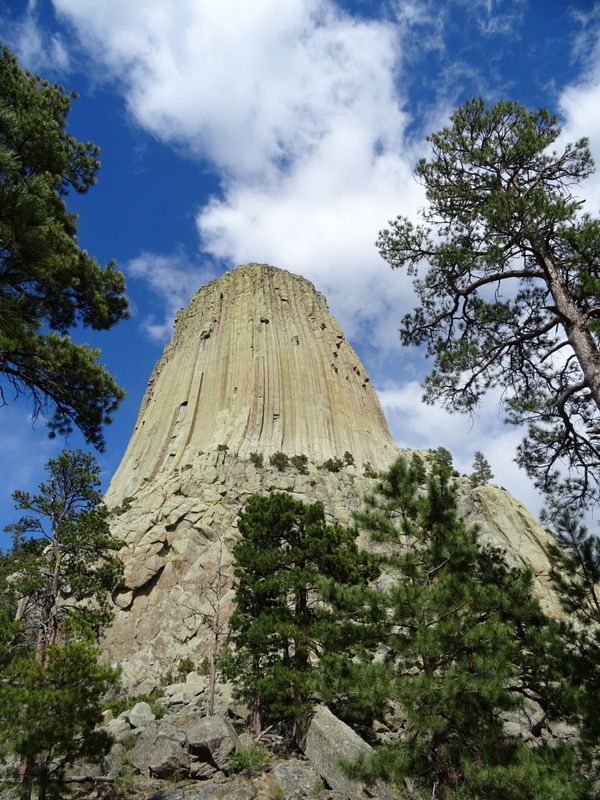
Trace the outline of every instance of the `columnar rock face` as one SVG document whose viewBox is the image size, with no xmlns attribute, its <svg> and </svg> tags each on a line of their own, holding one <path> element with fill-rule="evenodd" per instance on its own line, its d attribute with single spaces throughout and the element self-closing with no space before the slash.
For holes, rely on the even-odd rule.
<svg viewBox="0 0 600 800">
<path fill-rule="evenodd" d="M 232 548 L 238 538 L 237 513 L 251 494 L 284 490 L 307 502 L 322 500 L 329 521 L 347 524 L 374 482 L 373 470 L 385 470 L 401 452 L 392 440 L 380 404 L 360 362 L 327 309 L 326 301 L 307 280 L 270 266 L 253 264 L 240 267 L 203 287 L 177 317 L 175 333 L 152 375 L 129 447 L 105 497 L 113 513 L 112 530 L 124 542 L 120 554 L 125 566 L 125 586 L 116 598 L 116 617 L 104 643 L 111 661 L 122 664 L 125 683 L 147 692 L 184 658 L 199 664 L 209 655 L 217 637 L 222 642 L 232 607 Z M 548 588 L 547 535 L 517 501 L 495 486 L 472 489 L 465 478 L 464 514 L 480 525 L 484 537 L 507 550 L 511 562 L 533 566 L 537 589 L 549 610 L 556 610 L 556 602 Z M 307 473 L 291 466 L 282 472 L 269 464 L 269 456 L 278 451 L 308 457 Z M 322 467 L 327 458 L 342 458 L 347 451 L 353 456 L 338 473 Z"/>
<path fill-rule="evenodd" d="M 177 315 L 174 335 L 153 372 L 129 447 L 110 487 L 106 502 L 118 503 L 142 486 L 193 460 L 199 452 L 210 452 L 221 446 L 245 459 L 251 452 L 304 454 L 316 464 L 351 451 L 357 464 L 369 462 L 378 470 L 387 467 L 397 452 L 380 405 L 366 372 L 332 315 L 323 296 L 307 280 L 271 266 L 248 263 L 205 285 L 193 298 L 188 308 Z"/>
</svg>

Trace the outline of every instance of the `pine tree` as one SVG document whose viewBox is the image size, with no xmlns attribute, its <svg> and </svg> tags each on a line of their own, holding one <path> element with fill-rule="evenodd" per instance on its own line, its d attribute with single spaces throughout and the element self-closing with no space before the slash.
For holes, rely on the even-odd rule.
<svg viewBox="0 0 600 800">
<path fill-rule="evenodd" d="M 65 200 L 70 190 L 83 194 L 95 183 L 99 166 L 97 146 L 91 142 L 80 142 L 66 132 L 68 112 L 76 93 L 66 94 L 61 86 L 50 83 L 21 69 L 14 54 L 0 46 L 0 401 L 6 405 L 8 392 L 23 395 L 32 401 L 34 418 L 44 412 L 51 436 L 69 434 L 76 425 L 89 443 L 101 449 L 104 445 L 103 430 L 125 394 L 98 359 L 100 350 L 74 342 L 67 332 L 78 324 L 97 330 L 106 330 L 128 316 L 124 279 L 112 261 L 104 268 L 77 243 L 77 216 L 69 212 Z"/>
<path fill-rule="evenodd" d="M 593 505 L 600 501 L 598 430 L 600 426 L 599 272 L 600 218 L 582 212 L 582 201 L 577 198 L 577 186 L 595 171 L 587 139 L 564 145 L 556 118 L 544 109 L 530 111 L 517 103 L 501 100 L 492 106 L 477 98 L 465 102 L 452 114 L 449 126 L 427 137 L 432 157 L 420 160 L 414 172 L 427 194 L 419 225 L 404 217 L 395 218 L 379 235 L 378 250 L 392 268 L 398 268 L 413 276 L 419 305 L 402 319 L 401 338 L 406 345 L 425 346 L 435 365 L 424 384 L 426 400 L 453 411 L 473 412 L 487 391 L 502 388 L 501 401 L 509 422 L 526 427 L 526 436 L 518 450 L 518 460 L 542 491 L 560 495 L 563 505 Z"/>
<path fill-rule="evenodd" d="M 555 514 L 553 521 L 557 545 L 551 545 L 550 554 L 553 564 L 550 576 L 554 588 L 557 592 L 566 615 L 560 622 L 561 633 L 568 646 L 568 658 L 565 662 L 565 669 L 569 669 L 569 683 L 579 691 L 580 734 L 583 746 L 583 754 L 588 765 L 597 771 L 596 750 L 600 741 L 600 721 L 596 710 L 600 702 L 600 677 L 598 666 L 600 658 L 600 540 L 595 536 L 590 536 L 587 527 L 580 517 L 563 508 Z"/>
<path fill-rule="evenodd" d="M 0 748 L 20 756 L 19 795 L 27 799 L 36 788 L 39 800 L 48 796 L 59 796 L 65 787 L 64 777 L 67 768 L 80 758 L 97 764 L 104 757 L 113 741 L 106 731 L 98 728 L 101 718 L 102 701 L 109 687 L 114 685 L 117 674 L 115 670 L 99 662 L 100 650 L 87 641 L 75 640 L 48 647 L 45 653 L 45 665 L 40 664 L 30 653 L 17 650 L 7 667 L 2 670 L 0 688 Z"/>
<path fill-rule="evenodd" d="M 472 466 L 473 472 L 470 478 L 473 485 L 485 484 L 491 481 L 494 476 L 488 462 L 481 451 L 476 451 L 474 455 L 474 461 Z"/>
<path fill-rule="evenodd" d="M 450 465 L 436 458 L 424 485 L 420 483 L 421 466 L 400 458 L 384 476 L 357 517 L 359 525 L 389 547 L 388 566 L 397 583 L 387 592 L 388 622 L 385 643 L 391 674 L 392 698 L 400 705 L 408 723 L 403 741 L 379 749 L 371 760 L 365 758 L 357 771 L 371 779 L 382 777 L 429 797 L 454 798 L 484 797 L 488 800 L 572 799 L 587 797 L 585 782 L 578 776 L 575 750 L 567 745 L 530 749 L 521 738 L 505 734 L 503 717 L 534 703 L 543 710 L 544 720 L 575 717 L 577 707 L 575 692 L 568 688 L 562 668 L 566 652 L 555 625 L 546 617 L 532 593 L 532 573 L 506 566 L 501 551 L 478 543 L 476 529 L 467 527 L 457 514 L 457 486 L 452 482 Z"/>
<path fill-rule="evenodd" d="M 372 557 L 358 550 L 355 540 L 356 532 L 339 526 L 326 524 L 323 503 L 306 504 L 285 493 L 274 493 L 267 496 L 252 495 L 239 516 L 239 528 L 242 538 L 234 548 L 237 608 L 230 621 L 230 642 L 235 648 L 225 666 L 225 674 L 237 684 L 239 692 L 252 709 L 252 730 L 260 731 L 262 711 L 266 711 L 269 719 L 287 719 L 296 724 L 306 716 L 316 684 L 315 666 L 324 652 L 332 653 L 344 648 L 352 622 L 335 602 L 335 587 L 365 584 L 376 572 Z"/>
<path fill-rule="evenodd" d="M 107 602 L 108 593 L 116 587 L 122 570 L 112 553 L 120 544 L 111 537 L 107 519 L 108 514 L 99 492 L 99 467 L 93 457 L 80 451 L 64 452 L 47 463 L 48 478 L 36 495 L 18 491 L 13 494 L 18 509 L 27 513 L 7 529 L 15 535 L 11 554 L 3 556 L 0 566 L 0 618 L 8 624 L 0 632 L 0 749 L 19 756 L 20 794 L 27 799 L 35 787 L 41 800 L 49 792 L 55 793 L 62 788 L 66 768 L 81 756 L 98 761 L 110 746 L 109 737 L 95 730 L 100 718 L 102 696 L 117 677 L 117 671 L 100 664 L 96 642 L 111 617 Z"/>
</svg>

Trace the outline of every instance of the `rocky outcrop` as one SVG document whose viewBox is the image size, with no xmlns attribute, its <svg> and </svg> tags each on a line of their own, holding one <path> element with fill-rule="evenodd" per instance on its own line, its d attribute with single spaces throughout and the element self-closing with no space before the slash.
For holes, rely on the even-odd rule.
<svg viewBox="0 0 600 800">
<path fill-rule="evenodd" d="M 337 474 L 308 462 L 306 475 L 291 466 L 282 472 L 267 463 L 262 466 L 227 452 L 215 451 L 199 455 L 189 464 L 143 487 L 113 512 L 112 531 L 125 542 L 119 555 L 125 563 L 125 586 L 116 597 L 115 620 L 105 639 L 105 646 L 112 661 L 122 666 L 126 685 L 141 687 L 140 691 L 148 692 L 157 684 L 161 675 L 176 668 L 180 660 L 188 658 L 198 665 L 209 656 L 214 638 L 211 628 L 217 606 L 222 620 L 226 620 L 232 611 L 232 548 L 238 538 L 237 515 L 250 494 L 284 490 L 307 502 L 319 500 L 325 504 L 328 521 L 350 524 L 352 511 L 359 507 L 365 494 L 373 485 L 373 478 L 365 475 L 362 467 L 347 464 Z"/>
<path fill-rule="evenodd" d="M 325 300 L 307 280 L 267 265 L 245 265 L 204 286 L 194 297 L 188 309 L 178 314 L 174 336 L 152 374 L 129 447 L 105 497 L 113 512 L 112 532 L 124 542 L 120 554 L 125 566 L 124 586 L 115 599 L 116 618 L 104 641 L 109 660 L 122 665 L 124 684 L 148 693 L 186 658 L 198 666 L 209 657 L 217 639 L 223 641 L 232 607 L 232 548 L 238 537 L 237 515 L 250 494 L 284 490 L 305 501 L 323 501 L 328 521 L 349 524 L 365 493 L 373 487 L 375 470 L 385 470 L 401 452 L 392 440 L 380 404 L 360 362 L 328 310 Z M 482 536 L 507 551 L 511 560 L 533 567 L 537 590 L 549 610 L 559 610 L 548 585 L 547 535 L 519 503 L 495 486 L 472 487 L 465 480 L 463 507 L 466 518 L 480 525 Z M 270 454 L 305 455 L 307 463 L 280 470 L 268 462 Z M 323 465 L 328 459 L 339 459 L 333 472 Z M 180 694 L 186 699 L 192 687 L 182 686 Z"/>
<path fill-rule="evenodd" d="M 322 800 L 356 800 L 363 798 L 390 799 L 390 792 L 382 782 L 372 787 L 346 779 L 340 767 L 340 760 L 352 761 L 358 754 L 371 752 L 370 746 L 326 708 L 319 706 L 308 723 L 302 746 L 304 753 L 289 745 L 282 748 L 280 735 L 263 732 L 266 744 L 253 742 L 242 721 L 233 708 L 224 707 L 222 715 L 205 716 L 195 701 L 172 705 L 167 691 L 165 698 L 157 698 L 152 707 L 143 700 L 107 723 L 104 728 L 116 739 L 103 765 L 101 779 L 128 786 L 138 796 L 145 794 L 163 800 L 190 797 L 200 800 L 206 798 L 234 798 L 279 797 L 283 800 L 302 800 L 318 797 Z M 269 748 L 269 743 L 277 748 L 277 758 Z M 175 781 L 182 781 L 178 788 L 172 788 Z M 89 775 L 90 765 L 81 765 Z"/>
<path fill-rule="evenodd" d="M 245 459 L 253 452 L 303 454 L 316 464 L 351 451 L 357 463 L 371 462 L 376 469 L 388 467 L 397 452 L 379 402 L 364 368 L 330 312 L 324 297 L 306 279 L 267 265 L 251 264 L 241 266 L 204 286 L 193 298 L 188 308 L 177 313 L 174 334 L 152 374 L 129 446 L 107 493 L 107 503 L 115 506 L 147 484 L 159 481 L 174 469 L 192 463 L 199 452 L 213 452 L 219 445 Z"/>
</svg>

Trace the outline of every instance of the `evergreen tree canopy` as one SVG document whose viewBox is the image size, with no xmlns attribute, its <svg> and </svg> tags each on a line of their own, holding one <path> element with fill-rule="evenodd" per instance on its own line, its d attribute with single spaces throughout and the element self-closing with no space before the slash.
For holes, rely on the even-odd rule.
<svg viewBox="0 0 600 800">
<path fill-rule="evenodd" d="M 434 156 L 417 164 L 416 174 L 426 189 L 427 206 L 420 212 L 424 223 L 416 226 L 400 216 L 379 234 L 378 246 L 385 261 L 414 275 L 419 306 L 402 320 L 401 337 L 404 344 L 423 345 L 436 364 L 425 382 L 425 399 L 453 411 L 473 411 L 487 390 L 501 388 L 509 422 L 528 425 L 528 433 L 519 450 L 519 461 L 543 491 L 558 492 L 564 500 L 585 505 L 599 500 L 598 476 L 600 413 L 600 354 L 598 350 L 600 272 L 600 220 L 582 212 L 573 188 L 594 171 L 586 139 L 552 150 L 561 132 L 554 117 L 544 110 L 532 112 L 517 104 L 502 101 L 490 107 L 476 98 L 464 104 L 451 117 L 451 126 L 427 137 Z M 429 268 L 421 273 L 422 262 Z"/>
<path fill-rule="evenodd" d="M 480 451 L 476 451 L 474 455 L 473 472 L 471 476 L 471 482 L 475 485 L 488 483 L 494 477 L 488 461 Z"/>
<path fill-rule="evenodd" d="M 66 768 L 80 757 L 99 761 L 110 746 L 110 736 L 95 730 L 101 718 L 101 701 L 108 687 L 118 679 L 116 671 L 98 663 L 99 652 L 94 645 L 111 618 L 106 597 L 118 584 L 122 568 L 113 555 L 119 543 L 110 536 L 106 510 L 99 492 L 99 466 L 89 454 L 65 451 L 47 464 L 48 481 L 42 483 L 36 496 L 20 491 L 13 494 L 18 509 L 27 513 L 7 529 L 15 534 L 12 553 L 0 555 L 0 752 L 15 753 L 21 760 L 18 773 L 21 795 L 27 798 L 35 786 L 41 799 L 49 791 L 56 793 L 62 786 Z"/>
<path fill-rule="evenodd" d="M 12 559 L 14 575 L 11 581 L 13 591 L 18 592 L 19 618 L 32 631 L 31 640 L 37 644 L 38 658 L 43 664 L 45 647 L 59 643 L 62 626 L 67 619 L 83 626 L 96 637 L 110 618 L 106 597 L 116 586 L 121 574 L 121 566 L 111 555 L 121 544 L 111 536 L 108 524 L 108 511 L 102 502 L 99 465 L 91 455 L 78 451 L 64 451 L 46 465 L 48 480 L 40 485 L 38 495 L 17 491 L 13 494 L 17 510 L 27 512 L 17 522 L 5 528 L 14 536 Z"/>
<path fill-rule="evenodd" d="M 64 779 L 67 768 L 80 758 L 98 764 L 113 744 L 110 735 L 100 727 L 102 703 L 108 689 L 114 685 L 117 676 L 115 670 L 99 663 L 99 650 L 90 643 L 83 641 L 71 641 L 59 646 L 49 646 L 45 665 L 41 665 L 35 658 L 17 650 L 9 666 L 1 673 L 0 694 L 0 751 L 15 753 L 21 757 L 19 794 L 26 799 L 36 787 L 39 800 L 43 800 L 48 795 L 55 797 L 63 796 L 65 785 Z"/>
<path fill-rule="evenodd" d="M 267 496 L 253 495 L 239 514 L 239 528 L 242 538 L 234 548 L 237 608 L 230 621 L 231 630 L 230 641 L 236 648 L 224 672 L 238 685 L 241 694 L 254 709 L 254 729 L 260 728 L 259 709 L 265 707 L 271 719 L 302 720 L 310 706 L 310 697 L 315 685 L 314 667 L 321 655 L 342 650 L 350 638 L 351 619 L 334 600 L 323 601 L 324 596 L 333 597 L 333 587 L 363 585 L 377 573 L 372 558 L 357 549 L 355 532 L 339 526 L 326 524 L 323 503 L 306 504 L 285 493 L 273 493 Z"/>
<path fill-rule="evenodd" d="M 523 739 L 505 732 L 506 715 L 523 709 L 531 714 L 531 728 L 554 719 L 574 719 L 577 711 L 576 692 L 569 687 L 563 671 L 564 647 L 556 625 L 546 617 L 532 593 L 531 571 L 507 567 L 500 550 L 479 544 L 476 529 L 467 527 L 457 514 L 457 488 L 452 479 L 452 467 L 438 458 L 425 478 L 421 459 L 410 462 L 401 457 L 382 478 L 356 518 L 360 527 L 388 546 L 387 564 L 395 583 L 386 593 L 387 619 L 383 641 L 391 674 L 391 694 L 408 721 L 402 740 L 379 749 L 371 759 L 364 759 L 358 771 L 371 779 L 383 777 L 399 786 L 411 786 L 418 796 L 449 798 L 484 797 L 488 800 L 559 800 L 588 797 L 585 783 L 578 775 L 576 753 L 570 746 L 545 747 L 529 748 Z"/>
<path fill-rule="evenodd" d="M 123 275 L 110 263 L 104 268 L 77 244 L 77 216 L 69 212 L 64 199 L 71 189 L 83 194 L 96 182 L 98 147 L 91 142 L 81 142 L 65 132 L 67 117 L 74 94 L 65 94 L 63 88 L 22 70 L 12 52 L 0 46 L 0 370 L 4 386 L 0 385 L 1 402 L 7 403 L 7 386 L 32 400 L 34 415 L 48 411 L 50 435 L 68 434 L 76 425 L 92 445 L 103 448 L 102 426 L 110 421 L 124 393 L 102 364 L 97 363 L 99 351 L 85 344 L 76 344 L 67 333 L 78 324 L 103 331 L 128 316 Z"/>
</svg>

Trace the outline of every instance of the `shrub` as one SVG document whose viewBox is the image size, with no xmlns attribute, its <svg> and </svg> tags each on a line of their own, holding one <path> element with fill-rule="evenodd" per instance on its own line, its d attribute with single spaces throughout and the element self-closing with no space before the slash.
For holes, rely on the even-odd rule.
<svg viewBox="0 0 600 800">
<path fill-rule="evenodd" d="M 340 459 L 336 457 L 337 458 L 329 458 L 323 463 L 323 467 L 331 472 L 337 473 L 341 470 L 345 463 Z"/>
<path fill-rule="evenodd" d="M 302 454 L 292 456 L 290 460 L 291 464 L 302 474 L 308 474 L 308 469 L 307 467 L 308 463 L 308 459 L 306 455 Z"/>
<path fill-rule="evenodd" d="M 227 764 L 228 771 L 234 773 L 243 773 L 250 776 L 254 776 L 260 774 L 265 766 L 270 762 L 271 758 L 266 748 L 262 744 L 254 743 L 247 747 L 238 747 L 229 758 Z"/>
<path fill-rule="evenodd" d="M 264 466 L 264 459 L 263 454 L 255 452 L 250 453 L 250 460 L 256 467 L 261 468 Z"/>
<path fill-rule="evenodd" d="M 370 461 L 368 461 L 363 465 L 364 472 L 364 476 L 368 478 L 378 478 L 378 473 L 373 467 Z"/>
<path fill-rule="evenodd" d="M 283 471 L 285 469 L 289 466 L 289 458 L 284 452 L 279 451 L 270 456 L 270 464 L 276 467 L 279 471 Z"/>
</svg>

